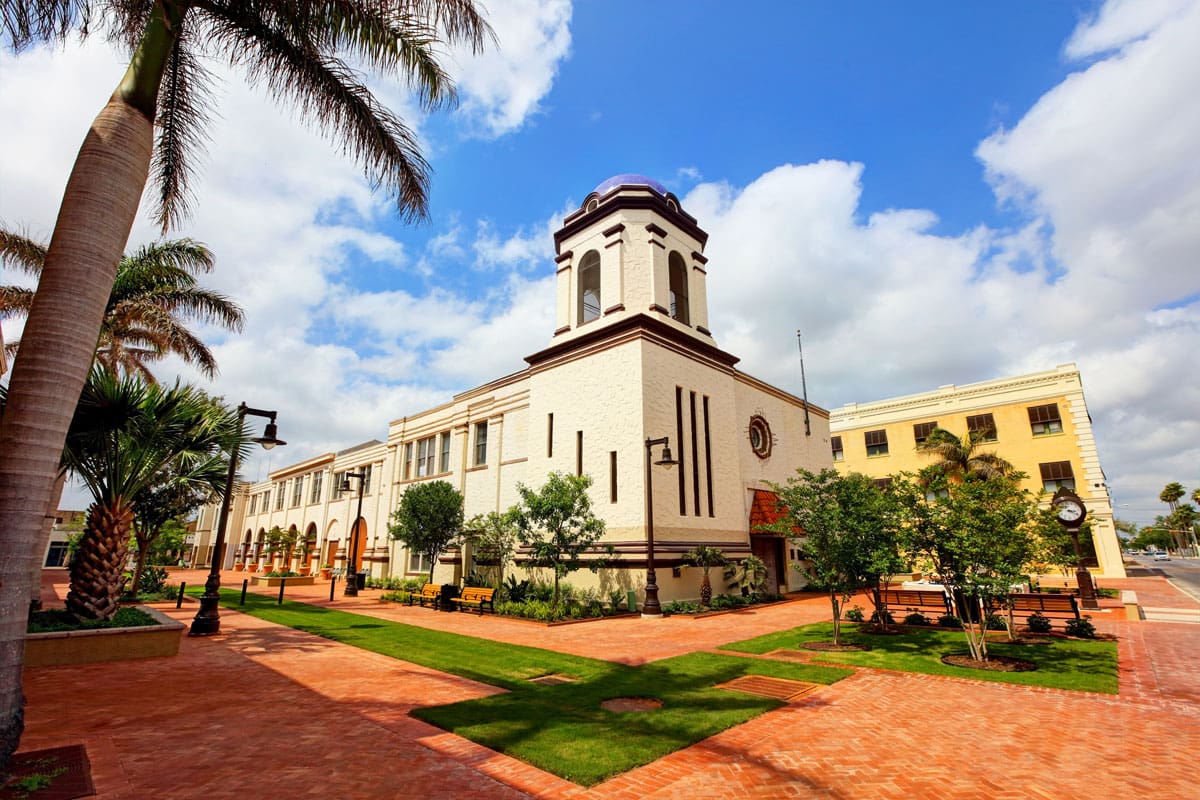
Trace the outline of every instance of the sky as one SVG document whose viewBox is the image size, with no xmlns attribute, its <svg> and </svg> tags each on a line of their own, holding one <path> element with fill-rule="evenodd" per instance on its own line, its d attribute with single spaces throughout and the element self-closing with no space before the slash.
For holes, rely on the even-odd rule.
<svg viewBox="0 0 1200 800">
<path fill-rule="evenodd" d="M 1200 0 L 1014 0 L 1008 3 L 895 2 L 813 3 L 605 0 L 489 0 L 485 5 L 499 43 L 482 54 L 445 53 L 461 99 L 456 109 L 425 114 L 403 86 L 372 77 L 373 90 L 416 129 L 433 169 L 428 220 L 405 224 L 339 147 L 218 60 L 207 146 L 193 184 L 195 212 L 168 235 L 198 239 L 212 248 L 218 265 L 204 283 L 233 297 L 247 312 L 243 334 L 203 328 L 221 369 L 211 383 L 176 361 L 162 362 L 158 376 L 193 381 L 233 402 L 277 410 L 282 447 L 248 461 L 242 476 L 261 481 L 272 468 L 387 435 L 387 422 L 446 401 L 455 393 L 524 367 L 523 357 L 547 346 L 554 328 L 553 231 L 605 177 L 633 171 L 660 180 L 708 233 L 710 327 L 719 346 L 739 356 L 742 370 L 799 395 L 801 382 L 795 331 L 803 330 L 808 399 L 826 409 L 1078 363 L 1117 517 L 1145 524 L 1166 511 L 1157 494 L 1170 481 L 1200 488 L 1200 102 Z M 48 240 L 71 164 L 88 125 L 122 75 L 126 56 L 99 38 L 0 55 L 0 222 Z M 128 250 L 158 237 L 145 201 Z M 5 340 L 19 337 L 20 324 L 4 323 Z M 87 505 L 77 488 L 63 502 Z"/>
</svg>

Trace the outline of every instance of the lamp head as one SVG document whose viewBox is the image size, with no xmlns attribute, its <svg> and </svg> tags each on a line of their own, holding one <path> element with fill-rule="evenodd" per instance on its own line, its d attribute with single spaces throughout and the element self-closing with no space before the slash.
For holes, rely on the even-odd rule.
<svg viewBox="0 0 1200 800">
<path fill-rule="evenodd" d="M 669 446 L 669 444 L 664 444 L 661 459 L 653 463 L 659 466 L 663 466 L 669 469 L 678 463 L 677 461 L 673 459 Z"/>
<path fill-rule="evenodd" d="M 342 483 L 339 488 L 339 491 L 345 493 L 349 492 L 351 489 L 350 481 L 347 477 L 343 477 Z"/>
<path fill-rule="evenodd" d="M 286 445 L 287 442 L 277 439 L 277 428 L 276 424 L 273 420 L 267 423 L 263 436 L 251 439 L 267 450 L 273 449 L 275 446 Z"/>
</svg>

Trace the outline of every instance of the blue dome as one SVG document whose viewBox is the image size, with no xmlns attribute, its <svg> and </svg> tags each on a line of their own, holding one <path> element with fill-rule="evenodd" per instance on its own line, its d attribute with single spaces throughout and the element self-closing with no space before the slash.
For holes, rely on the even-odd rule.
<svg viewBox="0 0 1200 800">
<path fill-rule="evenodd" d="M 623 185 L 636 185 L 647 186 L 661 195 L 667 195 L 667 188 L 660 183 L 643 175 L 628 173 L 613 176 L 599 184 L 593 192 L 602 196 L 616 187 Z"/>
</svg>

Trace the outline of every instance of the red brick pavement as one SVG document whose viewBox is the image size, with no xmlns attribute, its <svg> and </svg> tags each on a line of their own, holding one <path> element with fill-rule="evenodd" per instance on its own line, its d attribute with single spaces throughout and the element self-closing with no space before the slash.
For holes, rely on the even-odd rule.
<svg viewBox="0 0 1200 800">
<path fill-rule="evenodd" d="M 1123 621 L 1120 614 L 1096 614 L 1097 627 L 1120 637 L 1120 697 L 869 670 L 588 790 L 413 719 L 408 709 L 487 695 L 497 689 L 354 649 L 231 612 L 222 612 L 222 636 L 184 641 L 179 658 L 26 670 L 27 728 L 21 750 L 86 743 L 100 798 L 303 797 L 334 794 L 347 799 L 422 794 L 431 797 L 727 798 L 732 797 L 1034 798 L 1109 797 L 1175 798 L 1200 796 L 1178 761 L 1178 753 L 1200 749 L 1200 680 L 1192 666 L 1200 645 L 1200 625 Z M 400 621 L 595 657 L 641 663 L 827 617 L 828 603 L 820 598 L 703 619 L 618 620 L 550 628 L 508 620 L 378 604 L 370 591 L 359 599 L 336 599 L 333 605 Z M 1167 595 L 1161 578 L 1129 579 L 1127 587 L 1186 607 L 1192 600 Z M 46 600 L 63 596 L 62 573 L 45 573 Z M 298 599 L 328 598 L 328 584 L 288 593 Z M 188 622 L 195 605 L 169 613 Z M 240 585 L 240 575 L 228 572 L 225 585 Z"/>
</svg>

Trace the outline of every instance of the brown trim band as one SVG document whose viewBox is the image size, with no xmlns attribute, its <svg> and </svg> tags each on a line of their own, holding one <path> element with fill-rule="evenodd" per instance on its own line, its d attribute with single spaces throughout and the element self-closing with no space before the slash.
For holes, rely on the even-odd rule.
<svg viewBox="0 0 1200 800">
<path fill-rule="evenodd" d="M 625 307 L 623 303 L 618 303 L 604 310 L 604 315 L 610 314 L 625 310 Z"/>
<path fill-rule="evenodd" d="M 555 262 L 558 263 L 569 260 L 573 257 L 573 251 L 569 250 L 560 254 L 555 257 Z"/>
<path fill-rule="evenodd" d="M 694 261 L 697 261 L 701 264 L 708 264 L 709 259 L 701 253 L 697 251 L 693 251 L 691 255 Z"/>
<path fill-rule="evenodd" d="M 570 331 L 571 328 L 568 324 L 567 326 L 563 326 L 555 330 L 553 334 L 555 336 L 557 336 Z"/>
<path fill-rule="evenodd" d="M 602 235 L 606 237 L 621 233 L 625 230 L 625 225 L 621 222 L 602 231 Z"/>
<path fill-rule="evenodd" d="M 591 347 L 609 338 L 618 338 L 624 334 L 637 334 L 661 337 L 683 350 L 691 352 L 701 357 L 729 367 L 739 362 L 739 358 L 703 341 L 680 329 L 673 324 L 646 314 L 634 314 L 622 319 L 617 319 L 599 328 L 567 341 L 552 345 L 525 358 L 526 362 L 532 367 L 560 357 L 576 350 Z"/>
<path fill-rule="evenodd" d="M 669 310 L 666 308 L 656 303 L 649 306 L 648 310 L 656 312 L 665 315 L 669 316 Z"/>
<path fill-rule="evenodd" d="M 654 223 L 649 223 L 645 225 L 645 230 L 654 235 L 665 238 L 668 234 L 666 230 Z"/>
<path fill-rule="evenodd" d="M 711 332 L 706 328 L 702 326 L 698 325 L 694 328 L 700 333 L 706 335 L 711 336 Z"/>
</svg>

